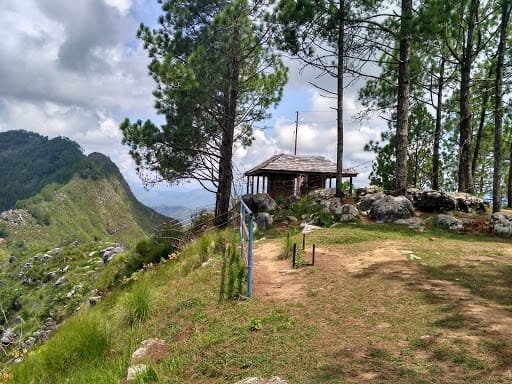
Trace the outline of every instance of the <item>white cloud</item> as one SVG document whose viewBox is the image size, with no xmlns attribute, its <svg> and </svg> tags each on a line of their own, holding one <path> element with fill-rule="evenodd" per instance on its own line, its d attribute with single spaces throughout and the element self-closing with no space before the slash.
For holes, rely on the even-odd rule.
<svg viewBox="0 0 512 384">
<path fill-rule="evenodd" d="M 130 9 L 132 5 L 132 1 L 130 0 L 105 0 L 105 3 L 110 6 L 116 8 L 122 15 L 126 15 Z"/>
</svg>

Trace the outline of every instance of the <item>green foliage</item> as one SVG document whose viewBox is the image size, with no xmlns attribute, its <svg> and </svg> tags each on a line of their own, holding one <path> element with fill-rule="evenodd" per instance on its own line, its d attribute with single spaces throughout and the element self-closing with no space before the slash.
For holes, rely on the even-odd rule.
<svg viewBox="0 0 512 384">
<path fill-rule="evenodd" d="M 240 252 L 236 243 L 232 243 L 225 246 L 222 258 L 222 265 L 220 286 L 219 295 L 219 302 L 221 302 L 238 298 L 244 294 L 244 289 L 246 277 L 246 268 Z"/>
<path fill-rule="evenodd" d="M 245 0 L 211 2 L 198 0 L 192 1 L 175 0 L 162 2 L 163 15 L 159 19 L 160 29 L 152 29 L 142 23 L 137 35 L 143 41 L 151 62 L 148 70 L 157 84 L 154 94 L 156 111 L 166 117 L 166 123 L 160 127 L 149 121 L 130 122 L 127 118 L 120 126 L 124 137 L 123 142 L 130 147 L 130 153 L 136 162 L 139 171 L 146 171 L 172 183 L 191 178 L 219 181 L 214 175 L 219 167 L 219 153 L 230 163 L 233 141 L 248 146 L 252 140 L 252 124 L 267 117 L 266 109 L 280 100 L 286 79 L 287 69 L 276 54 L 269 49 L 270 37 L 260 30 L 258 10 Z M 152 175 L 147 175 L 142 177 L 147 181 Z M 240 130 L 234 135 L 235 126 Z"/>
<path fill-rule="evenodd" d="M 7 225 L 4 221 L 0 220 L 0 237 L 4 238 L 8 236 L 8 229 Z"/>
<path fill-rule="evenodd" d="M 31 378 L 37 378 L 37 382 L 44 383 L 57 382 L 57 379 L 74 370 L 77 365 L 86 366 L 91 366 L 103 360 L 109 351 L 111 341 L 108 331 L 98 318 L 91 315 L 83 315 L 71 319 L 61 326 L 52 338 L 43 346 L 29 354 L 25 359 L 24 364 L 15 366 L 13 370 L 13 380 L 17 383 L 26 383 L 33 382 Z"/>
<path fill-rule="evenodd" d="M 122 323 L 132 327 L 144 321 L 150 314 L 153 307 L 153 301 L 154 303 L 153 295 L 149 286 L 145 281 L 140 283 L 136 283 L 121 299 L 119 316 Z"/>
<path fill-rule="evenodd" d="M 303 195 L 299 200 L 292 203 L 290 207 L 291 210 L 295 216 L 300 218 L 303 215 L 309 213 L 311 205 L 308 199 L 308 195 Z"/>
</svg>

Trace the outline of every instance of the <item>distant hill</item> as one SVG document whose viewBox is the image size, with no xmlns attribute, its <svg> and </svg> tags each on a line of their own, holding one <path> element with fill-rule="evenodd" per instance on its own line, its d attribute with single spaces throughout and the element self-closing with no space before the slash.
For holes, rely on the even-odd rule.
<svg viewBox="0 0 512 384">
<path fill-rule="evenodd" d="M 15 207 L 16 200 L 27 198 L 37 193 L 46 185 L 52 183 L 64 183 L 70 180 L 75 173 L 80 168 L 85 157 L 78 144 L 66 138 L 58 137 L 51 140 L 36 133 L 24 131 L 9 131 L 0 133 L 0 211 Z"/>
<path fill-rule="evenodd" d="M 87 156 L 82 153 L 78 144 L 66 138 L 49 139 L 34 133 L 23 131 L 8 131 L 0 134 L 0 211 L 17 208 L 29 214 L 21 224 L 14 219 L 17 215 L 2 214 L 0 225 L 4 227 L 9 239 L 23 240 L 29 243 L 38 243 L 57 244 L 67 241 L 111 240 L 128 244 L 132 244 L 151 232 L 154 227 L 164 221 L 166 217 L 143 205 L 135 198 L 116 165 L 107 157 L 99 153 L 93 153 Z"/>
</svg>

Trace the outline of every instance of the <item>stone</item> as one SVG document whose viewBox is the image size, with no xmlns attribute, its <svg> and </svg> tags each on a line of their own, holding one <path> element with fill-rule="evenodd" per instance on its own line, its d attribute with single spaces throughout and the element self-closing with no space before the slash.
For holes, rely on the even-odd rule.
<svg viewBox="0 0 512 384">
<path fill-rule="evenodd" d="M 53 257 L 49 254 L 48 253 L 44 254 L 41 258 L 41 262 L 44 264 L 48 263 L 52 258 Z"/>
<path fill-rule="evenodd" d="M 357 205 L 358 209 L 361 211 L 369 211 L 375 201 L 382 199 L 385 195 L 381 192 L 376 193 L 364 195 L 365 196 L 361 197 Z"/>
<path fill-rule="evenodd" d="M 31 336 L 26 339 L 23 344 L 24 344 L 25 348 L 31 348 L 37 341 L 35 337 Z"/>
<path fill-rule="evenodd" d="M 156 338 L 153 338 L 142 341 L 138 349 L 134 351 L 131 357 L 131 365 L 135 365 L 139 364 L 143 362 L 158 362 L 164 359 L 168 352 L 169 348 L 166 342 L 160 339 Z"/>
<path fill-rule="evenodd" d="M 412 203 L 404 196 L 399 196 L 395 197 L 391 196 L 386 196 L 374 201 L 370 208 L 369 217 L 374 220 L 380 222 L 393 222 L 400 219 L 407 219 L 414 216 L 414 209 Z"/>
<path fill-rule="evenodd" d="M 341 222 L 350 222 L 355 221 L 359 219 L 359 211 L 355 205 L 351 204 L 343 204 L 340 209 L 341 213 L 337 219 Z"/>
<path fill-rule="evenodd" d="M 103 250 L 102 253 L 102 259 L 104 264 L 106 264 L 110 262 L 114 257 L 123 252 L 124 252 L 124 248 L 120 246 L 115 246 L 117 247 L 109 247 Z"/>
<path fill-rule="evenodd" d="M 57 326 L 56 322 L 53 318 L 53 317 L 50 316 L 46 318 L 44 322 L 44 327 L 46 331 L 51 331 L 55 330 Z"/>
<path fill-rule="evenodd" d="M 307 234 L 315 230 L 321 229 L 321 227 L 309 224 L 305 224 L 302 231 L 303 234 Z"/>
<path fill-rule="evenodd" d="M 436 224 L 439 227 L 447 229 L 453 231 L 462 231 L 464 228 L 462 221 L 461 221 L 454 217 L 450 215 L 442 214 L 437 215 Z"/>
<path fill-rule="evenodd" d="M 407 225 L 409 229 L 417 230 L 420 231 L 424 230 L 425 226 L 425 221 L 418 217 L 410 217 L 412 218 L 404 219 L 400 219 L 393 222 L 396 224 L 403 225 Z"/>
<path fill-rule="evenodd" d="M 100 302 L 102 297 L 100 296 L 93 296 L 89 298 L 89 303 L 91 306 L 95 306 L 96 305 Z"/>
<path fill-rule="evenodd" d="M 147 365 L 143 364 L 136 364 L 138 365 L 131 366 L 128 368 L 126 381 L 131 382 L 136 380 L 138 376 L 145 374 L 148 370 L 149 369 Z"/>
<path fill-rule="evenodd" d="M 17 259 L 16 256 L 12 255 L 10 255 L 8 260 L 9 264 L 13 264 L 16 263 Z"/>
<path fill-rule="evenodd" d="M 456 209 L 456 200 L 451 196 L 447 193 L 435 190 L 421 191 L 417 189 L 408 189 L 406 193 L 406 197 L 410 199 L 414 207 L 421 211 L 426 212 L 447 212 L 452 211 Z"/>
<path fill-rule="evenodd" d="M 242 200 L 253 213 L 256 214 L 263 212 L 269 213 L 274 211 L 278 209 L 278 205 L 272 197 L 266 193 L 259 193 L 257 194 L 247 194 L 242 196 Z"/>
<path fill-rule="evenodd" d="M 512 236 L 512 218 L 501 212 L 496 212 L 491 215 L 490 219 L 490 223 L 494 233 L 499 236 L 508 237 Z"/>
<path fill-rule="evenodd" d="M 265 230 L 271 227 L 273 223 L 273 219 L 271 215 L 267 212 L 261 212 L 257 214 L 256 221 L 258 226 L 261 230 Z"/>
<path fill-rule="evenodd" d="M 292 223 L 297 223 L 298 221 L 298 219 L 294 216 L 287 216 L 286 220 L 291 224 Z"/>
<path fill-rule="evenodd" d="M 381 192 L 383 192 L 382 188 L 374 185 L 370 185 L 370 186 L 358 188 L 356 190 L 356 195 L 359 197 L 365 196 L 371 194 L 375 194 Z"/>
<path fill-rule="evenodd" d="M 8 346 L 13 343 L 14 343 L 16 339 L 16 335 L 13 329 L 11 328 L 7 328 L 3 333 L 1 338 L 0 339 L 0 343 L 4 346 Z"/>
<path fill-rule="evenodd" d="M 67 282 L 68 280 L 66 276 L 62 276 L 54 283 L 54 287 L 55 285 L 56 287 L 61 286 Z"/>
<path fill-rule="evenodd" d="M 486 212 L 486 204 L 483 199 L 466 193 L 457 192 L 448 194 L 455 200 L 456 206 L 456 210 L 468 213 L 475 213 L 482 214 Z"/>
</svg>

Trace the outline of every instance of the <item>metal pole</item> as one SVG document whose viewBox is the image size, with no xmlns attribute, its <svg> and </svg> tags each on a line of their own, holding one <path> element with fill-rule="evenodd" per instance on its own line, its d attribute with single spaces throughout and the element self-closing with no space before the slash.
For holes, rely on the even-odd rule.
<svg viewBox="0 0 512 384">
<path fill-rule="evenodd" d="M 299 115 L 299 111 L 296 111 L 296 117 L 295 134 L 295 138 L 294 151 L 294 155 L 297 155 L 297 147 L 298 131 Z"/>
<path fill-rule="evenodd" d="M 249 216 L 249 229 L 248 250 L 248 298 L 252 298 L 252 288 L 253 283 L 252 278 L 252 267 L 253 245 L 253 222 L 254 216 L 252 212 L 251 212 Z"/>
<path fill-rule="evenodd" d="M 316 265 L 315 264 L 315 244 L 313 244 L 312 260 L 312 266 Z"/>
<path fill-rule="evenodd" d="M 296 254 L 297 248 L 296 243 L 294 243 L 293 248 L 293 254 L 292 263 L 292 267 L 295 268 L 296 264 Z"/>
</svg>

